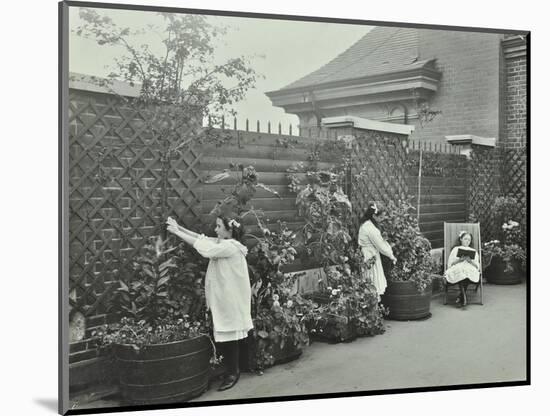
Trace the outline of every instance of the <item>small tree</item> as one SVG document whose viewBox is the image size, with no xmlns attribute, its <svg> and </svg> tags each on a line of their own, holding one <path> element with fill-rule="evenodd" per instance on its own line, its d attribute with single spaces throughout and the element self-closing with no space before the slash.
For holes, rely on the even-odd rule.
<svg viewBox="0 0 550 416">
<path fill-rule="evenodd" d="M 251 67 L 249 59 L 244 57 L 235 57 L 222 64 L 214 63 L 215 54 L 214 41 L 226 33 L 226 28 L 214 26 L 206 16 L 185 14 L 159 13 L 163 23 L 162 28 L 150 25 L 145 29 L 132 30 L 128 27 L 120 27 L 110 17 L 100 15 L 96 10 L 81 8 L 78 13 L 83 23 L 74 30 L 77 35 L 95 40 L 101 46 L 122 47 L 125 53 L 115 60 L 114 67 L 106 79 L 94 79 L 97 83 L 110 88 L 114 95 L 113 80 L 124 81 L 140 89 L 139 97 L 132 100 L 117 94 L 119 98 L 138 110 L 145 118 L 145 133 L 152 138 L 154 147 L 159 153 L 162 164 L 161 211 L 160 227 L 164 233 L 163 220 L 167 215 L 167 200 L 168 174 L 171 159 L 196 144 L 206 141 L 221 140 L 220 135 L 210 128 L 203 128 L 203 119 L 208 118 L 216 124 L 227 114 L 234 114 L 231 105 L 243 98 L 248 89 L 254 85 L 258 75 Z M 159 34 L 164 50 L 162 54 L 155 53 L 149 44 L 133 45 L 132 38 L 148 32 Z"/>
</svg>

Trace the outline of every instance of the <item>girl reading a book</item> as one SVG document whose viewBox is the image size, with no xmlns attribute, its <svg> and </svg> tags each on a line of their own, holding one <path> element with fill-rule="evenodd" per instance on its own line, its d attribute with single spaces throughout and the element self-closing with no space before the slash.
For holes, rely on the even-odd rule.
<svg viewBox="0 0 550 416">
<path fill-rule="evenodd" d="M 456 303 L 465 306 L 467 305 L 466 290 L 469 284 L 479 282 L 480 276 L 480 267 L 478 254 L 476 250 L 470 246 L 472 239 L 472 235 L 465 231 L 461 231 L 458 238 L 459 244 L 452 249 L 448 261 L 448 267 L 445 273 L 446 280 L 451 284 L 459 284 L 461 293 L 457 298 Z"/>
<path fill-rule="evenodd" d="M 207 306 L 211 312 L 214 329 L 214 338 L 220 347 L 224 359 L 227 364 L 228 372 L 218 390 L 222 391 L 232 387 L 237 383 L 240 374 L 239 365 L 239 351 L 247 339 L 248 333 L 253 327 L 251 316 L 251 290 L 246 259 L 247 249 L 239 240 L 243 237 L 243 227 L 237 220 L 224 217 L 217 217 L 215 231 L 218 238 L 211 238 L 200 235 L 181 226 L 172 217 L 167 220 L 168 230 L 192 246 L 204 257 L 209 258 L 209 262 L 205 279 L 205 293 Z"/>
<path fill-rule="evenodd" d="M 387 283 L 382 266 L 380 254 L 386 255 L 395 265 L 397 260 L 393 253 L 391 246 L 384 240 L 379 229 L 375 217 L 378 213 L 376 203 L 370 202 L 361 220 L 362 225 L 359 230 L 358 237 L 358 243 L 361 249 L 364 258 L 363 271 L 364 275 L 374 284 L 380 301 L 380 295 L 384 293 L 387 285 Z"/>
</svg>

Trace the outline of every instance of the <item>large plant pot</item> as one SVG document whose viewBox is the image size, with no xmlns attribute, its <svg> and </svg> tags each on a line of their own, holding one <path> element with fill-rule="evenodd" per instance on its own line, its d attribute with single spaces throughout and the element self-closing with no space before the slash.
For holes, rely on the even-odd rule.
<svg viewBox="0 0 550 416">
<path fill-rule="evenodd" d="M 432 290 L 432 284 L 428 285 L 423 292 L 419 292 L 413 282 L 389 282 L 384 295 L 382 295 L 382 302 L 389 310 L 388 319 L 399 320 L 401 321 L 422 319 L 430 317 L 430 305 Z"/>
<path fill-rule="evenodd" d="M 180 402 L 186 401 L 203 393 L 208 386 L 212 348 L 209 338 L 205 336 L 200 336 L 192 339 L 163 344 L 150 345 L 137 352 L 131 345 L 115 345 L 115 354 L 118 366 L 120 389 L 123 401 L 133 404 L 156 404 Z"/>
<path fill-rule="evenodd" d="M 523 274 L 519 263 L 513 263 L 511 271 L 505 271 L 506 265 L 504 261 L 499 257 L 493 257 L 488 267 L 484 270 L 483 274 L 487 281 L 493 284 L 502 285 L 506 285 L 517 284 L 521 283 L 523 278 Z"/>
</svg>

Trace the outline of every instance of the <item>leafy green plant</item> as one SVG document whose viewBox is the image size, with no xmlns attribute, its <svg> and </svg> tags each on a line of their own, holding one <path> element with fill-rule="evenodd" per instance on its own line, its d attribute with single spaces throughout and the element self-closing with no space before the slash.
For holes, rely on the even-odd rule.
<svg viewBox="0 0 550 416">
<path fill-rule="evenodd" d="M 397 263 L 393 266 L 382 257 L 385 274 L 388 280 L 399 281 L 409 281 L 414 283 L 418 291 L 422 292 L 431 282 L 432 265 L 430 253 L 431 243 L 421 234 L 413 207 L 408 201 L 400 201 L 398 204 L 390 202 L 386 205 L 380 204 L 379 208 L 380 212 L 378 220 L 383 237 L 389 242 L 397 259 Z"/>
<path fill-rule="evenodd" d="M 155 325 L 157 321 L 167 316 L 178 305 L 169 297 L 169 287 L 171 279 L 175 276 L 177 267 L 174 254 L 177 247 L 167 247 L 167 242 L 158 237 L 152 237 L 142 250 L 140 254 L 133 263 L 130 271 L 125 273 L 119 278 L 119 287 L 114 293 L 108 304 L 108 312 L 122 315 L 133 319 L 137 322 L 142 320 L 151 325 Z"/>
<path fill-rule="evenodd" d="M 351 218 L 351 203 L 343 190 L 342 185 L 344 172 L 318 171 L 309 171 L 306 176 L 307 183 L 299 187 L 299 191 L 296 198 L 299 213 L 305 220 L 305 224 L 299 232 L 298 244 L 302 244 L 305 248 L 305 255 L 309 257 L 313 256 L 322 266 L 341 263 L 348 247 L 352 240 L 349 231 L 349 226 Z M 295 186 L 296 182 L 291 175 L 291 184 Z"/>
<path fill-rule="evenodd" d="M 252 303 L 255 314 L 259 314 L 261 308 L 266 306 L 265 300 L 270 297 L 275 293 L 284 291 L 286 295 L 290 294 L 295 279 L 290 279 L 283 271 L 283 267 L 294 262 L 297 252 L 294 246 L 296 235 L 294 232 L 288 229 L 285 222 L 277 221 L 279 230 L 271 231 L 265 227 L 258 217 L 257 222 L 263 236 L 260 238 L 253 236 L 258 242 L 250 249 L 248 256 L 249 271 L 251 271 L 252 297 Z"/>
<path fill-rule="evenodd" d="M 270 306 L 259 309 L 254 319 L 254 337 L 256 341 L 255 360 L 258 369 L 262 370 L 275 364 L 276 359 L 282 355 L 285 350 L 293 352 L 298 351 L 309 344 L 309 324 L 312 319 L 313 303 L 297 295 L 282 295 L 274 294 L 269 301 Z"/>
<path fill-rule="evenodd" d="M 201 335 L 209 335 L 211 326 L 210 320 L 206 313 L 203 287 L 204 267 L 190 252 L 184 251 L 182 243 L 174 246 L 159 236 L 150 238 L 133 263 L 130 271 L 120 277 L 119 286 L 108 303 L 108 312 L 122 317 L 119 323 L 106 325 L 92 334 L 103 350 L 114 344 L 123 344 L 132 345 L 137 351 L 149 345 L 183 340 Z"/>
<path fill-rule="evenodd" d="M 217 202 L 209 215 L 218 216 L 222 215 L 228 217 L 244 217 L 249 211 L 256 212 L 253 208 L 248 205 L 256 193 L 257 189 L 263 189 L 279 197 L 279 193 L 259 181 L 258 174 L 253 166 L 245 166 L 241 164 L 236 165 L 230 162 L 228 169 L 214 175 L 208 177 L 204 182 L 208 184 L 213 184 L 231 177 L 235 182 L 232 188 L 224 199 Z"/>
</svg>

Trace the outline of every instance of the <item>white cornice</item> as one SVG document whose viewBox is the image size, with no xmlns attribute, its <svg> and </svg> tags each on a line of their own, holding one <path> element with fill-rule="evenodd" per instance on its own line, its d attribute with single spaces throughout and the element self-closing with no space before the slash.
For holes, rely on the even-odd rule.
<svg viewBox="0 0 550 416">
<path fill-rule="evenodd" d="M 373 103 L 380 103 L 408 99 L 412 99 L 412 90 L 416 91 L 419 98 L 425 98 L 437 91 L 439 82 L 440 73 L 428 68 L 420 68 L 410 71 L 388 74 L 383 76 L 369 77 L 344 82 L 299 89 L 271 91 L 266 94 L 275 106 L 284 108 L 287 112 L 296 113 L 311 111 L 313 97 L 315 100 L 317 108 L 322 109 L 338 108 Z M 309 92 L 313 90 L 314 98 Z"/>
<path fill-rule="evenodd" d="M 411 125 L 398 124 L 378 121 L 352 116 L 340 116 L 338 117 L 328 117 L 322 119 L 322 125 L 326 127 L 353 127 L 357 129 L 371 130 L 380 131 L 399 134 L 408 136 L 414 131 L 415 127 Z"/>
<path fill-rule="evenodd" d="M 462 135 L 450 135 L 445 137 L 448 143 L 453 144 L 469 144 L 485 146 L 490 147 L 496 147 L 496 139 L 494 138 L 481 137 L 469 134 L 464 134 Z"/>
</svg>

